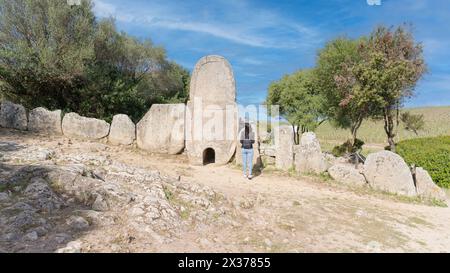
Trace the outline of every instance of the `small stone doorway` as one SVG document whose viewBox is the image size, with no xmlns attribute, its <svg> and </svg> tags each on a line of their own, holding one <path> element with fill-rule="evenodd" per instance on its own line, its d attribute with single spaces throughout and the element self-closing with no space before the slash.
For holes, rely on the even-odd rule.
<svg viewBox="0 0 450 273">
<path fill-rule="evenodd" d="M 203 153 L 203 165 L 214 164 L 215 162 L 215 153 L 214 149 L 210 148 L 207 148 Z"/>
</svg>

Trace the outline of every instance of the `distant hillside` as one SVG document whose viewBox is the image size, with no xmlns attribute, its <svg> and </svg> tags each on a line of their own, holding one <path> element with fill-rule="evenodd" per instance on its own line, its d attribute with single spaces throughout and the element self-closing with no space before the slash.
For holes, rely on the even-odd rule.
<svg viewBox="0 0 450 273">
<path fill-rule="evenodd" d="M 406 139 L 421 137 L 429 137 L 445 135 L 450 135 L 450 106 L 446 106 L 444 107 L 431 107 L 404 109 L 414 114 L 423 114 L 426 122 L 424 130 L 420 131 L 418 136 L 412 132 L 405 130 L 402 124 L 400 125 L 396 139 L 398 141 Z M 387 139 L 383 127 L 385 123 L 382 120 L 378 121 L 365 121 L 362 125 L 358 133 L 358 137 L 371 146 L 378 147 L 383 147 L 387 145 Z M 334 127 L 329 123 L 325 122 L 315 131 L 324 147 L 324 150 L 329 150 L 335 145 L 342 143 L 349 137 L 349 130 L 338 129 Z"/>
</svg>

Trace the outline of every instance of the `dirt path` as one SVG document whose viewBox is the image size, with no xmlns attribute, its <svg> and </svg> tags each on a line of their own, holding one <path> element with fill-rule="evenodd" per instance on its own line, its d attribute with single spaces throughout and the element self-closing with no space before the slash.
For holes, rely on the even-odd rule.
<svg viewBox="0 0 450 273">
<path fill-rule="evenodd" d="M 7 135 L 3 132 L 1 140 L 12 140 L 31 145 L 39 145 L 57 149 L 62 153 L 82 150 L 86 150 L 110 156 L 111 158 L 133 166 L 154 169 L 173 176 L 179 176 L 181 181 L 194 182 L 208 186 L 221 193 L 233 202 L 235 207 L 240 213 L 233 222 L 226 226 L 205 225 L 193 230 L 187 229 L 181 236 L 170 243 L 158 246 L 157 251 L 193 252 L 200 251 L 300 252 L 450 252 L 450 209 L 411 203 L 397 198 L 374 192 L 369 189 L 354 189 L 332 182 L 313 177 L 290 177 L 289 175 L 275 172 L 265 172 L 251 181 L 244 179 L 240 170 L 233 166 L 216 166 L 210 165 L 205 167 L 189 166 L 184 156 L 166 156 L 152 155 L 135 149 L 111 147 L 105 150 L 95 148 L 100 144 L 92 143 L 82 143 L 61 138 L 50 139 L 28 135 Z"/>
</svg>

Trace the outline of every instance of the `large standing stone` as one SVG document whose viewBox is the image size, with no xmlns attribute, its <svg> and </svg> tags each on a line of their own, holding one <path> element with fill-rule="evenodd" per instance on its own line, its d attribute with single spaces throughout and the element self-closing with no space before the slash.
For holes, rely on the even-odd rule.
<svg viewBox="0 0 450 273">
<path fill-rule="evenodd" d="M 364 165 L 364 174 L 369 185 L 375 189 L 401 195 L 410 196 L 415 196 L 417 195 L 412 175 L 410 169 L 401 156 L 389 151 L 381 151 L 379 152 L 370 154 L 367 158 Z"/>
<path fill-rule="evenodd" d="M 131 145 L 136 138 L 136 127 L 132 120 L 126 115 L 122 114 L 119 114 L 114 116 L 112 121 L 110 130 L 108 138 L 109 143 L 116 145 Z"/>
<path fill-rule="evenodd" d="M 168 154 L 177 154 L 182 152 L 185 146 L 185 134 L 184 130 L 185 126 L 185 116 L 186 106 L 183 104 L 155 104 L 137 125 L 137 144 L 139 148 L 155 153 Z"/>
<path fill-rule="evenodd" d="M 230 162 L 236 150 L 237 129 L 238 129 L 235 80 L 231 66 L 227 60 L 220 56 L 205 56 L 196 65 L 191 78 L 190 89 L 190 98 L 187 105 L 186 122 L 186 150 L 191 164 L 199 165 L 211 163 L 222 164 L 226 164 Z"/>
<path fill-rule="evenodd" d="M 337 164 L 328 169 L 328 172 L 333 179 L 341 183 L 357 186 L 363 186 L 367 184 L 365 177 L 361 174 L 360 170 L 356 169 L 354 165 L 348 164 Z"/>
<path fill-rule="evenodd" d="M 295 156 L 295 166 L 297 171 L 301 173 L 315 173 L 319 174 L 325 172 L 329 166 L 327 161 L 324 155 L 321 150 L 320 144 L 315 134 L 311 132 L 303 134 L 300 141 L 300 145 L 296 147 Z"/>
<path fill-rule="evenodd" d="M 29 114 L 28 128 L 30 131 L 49 134 L 62 134 L 61 114 L 61 110 L 50 111 L 44 108 L 40 107 L 32 110 Z"/>
<path fill-rule="evenodd" d="M 110 125 L 105 121 L 93 118 L 82 117 L 75 113 L 69 113 L 64 116 L 63 120 L 62 125 L 63 134 L 68 137 L 80 138 L 81 139 L 96 140 L 104 138 L 108 136 Z"/>
<path fill-rule="evenodd" d="M 0 116 L 0 126 L 6 128 L 21 130 L 27 130 L 27 118 L 26 109 L 22 105 L 16 104 L 8 101 L 4 101 L 1 103 Z"/>
<path fill-rule="evenodd" d="M 446 195 L 444 191 L 434 183 L 431 177 L 427 171 L 420 167 L 415 170 L 416 176 L 415 174 L 416 180 L 416 187 L 418 195 L 426 198 L 439 200 L 444 201 L 446 200 Z"/>
<path fill-rule="evenodd" d="M 275 164 L 277 169 L 283 170 L 287 170 L 292 168 L 294 159 L 294 135 L 292 127 L 288 126 L 280 126 L 277 130 L 275 127 L 275 135 L 276 157 L 276 162 Z"/>
</svg>

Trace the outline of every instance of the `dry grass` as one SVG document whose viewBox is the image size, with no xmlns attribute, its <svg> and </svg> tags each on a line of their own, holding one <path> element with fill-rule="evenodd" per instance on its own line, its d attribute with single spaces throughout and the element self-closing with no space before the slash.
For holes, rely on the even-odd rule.
<svg viewBox="0 0 450 273">
<path fill-rule="evenodd" d="M 400 124 L 396 140 L 397 142 L 402 140 L 414 138 L 431 137 L 446 135 L 450 135 L 450 106 L 443 107 L 432 107 L 405 109 L 414 114 L 423 114 L 425 121 L 425 128 L 419 132 L 419 136 L 410 131 L 405 130 L 402 124 Z M 362 140 L 366 143 L 364 152 L 367 153 L 383 149 L 387 144 L 387 140 L 383 125 L 383 121 L 372 121 L 370 120 L 363 123 L 358 133 L 358 138 Z M 349 136 L 349 131 L 333 127 L 329 122 L 324 122 L 316 131 L 324 151 L 330 151 L 333 147 L 346 141 Z"/>
</svg>

